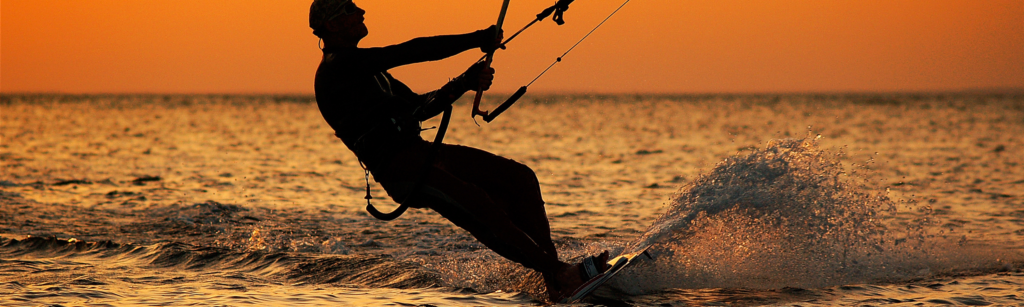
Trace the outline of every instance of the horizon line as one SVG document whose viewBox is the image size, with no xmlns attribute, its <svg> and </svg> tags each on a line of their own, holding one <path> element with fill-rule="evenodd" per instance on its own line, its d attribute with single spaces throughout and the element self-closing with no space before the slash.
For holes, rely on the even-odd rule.
<svg viewBox="0 0 1024 307">
<path fill-rule="evenodd" d="M 958 89 L 934 90 L 881 90 L 877 91 L 863 90 L 834 90 L 812 91 L 751 91 L 715 92 L 711 91 L 703 92 L 642 92 L 638 91 L 630 92 L 562 91 L 546 91 L 528 92 L 527 95 L 546 96 L 583 96 L 588 95 L 611 96 L 636 95 L 647 96 L 691 96 L 714 95 L 821 95 L 882 94 L 1024 94 L 1024 86 L 1019 87 L 985 87 Z M 102 96 L 106 95 L 117 96 L 139 95 L 146 96 L 188 96 L 217 95 L 240 96 L 316 96 L 311 92 L 148 92 L 144 91 L 134 92 L 78 92 L 44 91 L 8 92 L 0 91 L 0 96 L 25 96 L 48 95 L 83 96 Z M 509 96 L 513 92 L 486 92 L 483 96 Z"/>
</svg>

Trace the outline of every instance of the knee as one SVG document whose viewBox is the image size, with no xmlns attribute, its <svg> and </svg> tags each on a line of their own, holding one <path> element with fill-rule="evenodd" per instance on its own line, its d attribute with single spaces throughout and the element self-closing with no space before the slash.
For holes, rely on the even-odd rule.
<svg viewBox="0 0 1024 307">
<path fill-rule="evenodd" d="M 525 184 L 536 186 L 539 186 L 539 182 L 538 178 L 536 174 L 530 167 L 526 165 L 510 159 L 512 167 L 509 175 L 518 180 L 515 181 Z"/>
<path fill-rule="evenodd" d="M 530 167 L 510 159 L 510 167 L 506 168 L 507 173 L 502 176 L 507 176 L 506 179 L 511 188 L 509 192 L 514 199 L 518 199 L 518 202 L 533 203 L 543 203 L 540 187 L 539 180 L 535 172 Z"/>
</svg>

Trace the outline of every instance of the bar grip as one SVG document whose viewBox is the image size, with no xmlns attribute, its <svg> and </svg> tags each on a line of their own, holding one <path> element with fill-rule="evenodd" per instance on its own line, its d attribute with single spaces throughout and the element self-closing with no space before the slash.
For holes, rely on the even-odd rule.
<svg viewBox="0 0 1024 307">
<path fill-rule="evenodd" d="M 487 111 L 483 111 L 479 109 L 480 102 L 483 94 L 483 91 L 478 89 L 475 96 L 473 105 L 473 109 L 471 115 L 471 117 L 476 117 L 474 116 L 480 115 L 485 117 L 489 115 Z"/>
<path fill-rule="evenodd" d="M 492 121 L 496 117 L 506 110 L 526 93 L 527 89 L 527 86 L 522 86 L 511 96 L 507 100 L 492 111 L 488 114 L 484 115 L 483 118 L 488 123 Z"/>
</svg>

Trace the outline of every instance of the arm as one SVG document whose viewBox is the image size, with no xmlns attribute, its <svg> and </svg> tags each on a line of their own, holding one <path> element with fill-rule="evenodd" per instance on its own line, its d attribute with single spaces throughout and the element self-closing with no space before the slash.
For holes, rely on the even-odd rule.
<svg viewBox="0 0 1024 307">
<path fill-rule="evenodd" d="M 446 109 L 468 91 L 480 88 L 485 90 L 489 88 L 493 81 L 494 69 L 486 66 L 486 63 L 481 62 L 473 65 L 465 72 L 447 83 L 439 89 L 423 95 L 419 95 L 420 100 L 418 102 L 420 106 L 414 115 L 418 120 L 422 121 L 438 115 Z"/>
<path fill-rule="evenodd" d="M 344 52 L 342 56 L 360 60 L 350 62 L 350 69 L 366 72 L 384 71 L 396 67 L 409 64 L 443 59 L 473 48 L 477 48 L 489 44 L 494 30 L 489 28 L 465 34 L 417 38 L 400 44 L 384 47 L 351 49 Z"/>
<path fill-rule="evenodd" d="M 470 90 L 465 79 L 464 75 L 460 75 L 447 83 L 439 89 L 419 96 L 423 99 L 423 103 L 414 115 L 418 120 L 423 121 L 438 115 L 442 112 L 450 105 L 460 98 L 464 93 Z"/>
<path fill-rule="evenodd" d="M 454 78 L 437 90 L 422 94 L 418 94 L 414 92 L 407 86 L 399 80 L 395 79 L 389 74 L 385 73 L 389 79 L 396 95 L 401 97 L 407 104 L 408 110 L 412 113 L 413 117 L 419 121 L 423 121 L 431 118 L 441 113 L 451 104 L 460 98 L 463 94 L 471 89 L 466 79 L 464 74 Z"/>
</svg>

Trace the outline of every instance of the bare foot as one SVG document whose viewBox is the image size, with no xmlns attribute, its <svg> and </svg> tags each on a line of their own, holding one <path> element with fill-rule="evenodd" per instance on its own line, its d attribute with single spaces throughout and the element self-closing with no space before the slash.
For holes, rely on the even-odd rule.
<svg viewBox="0 0 1024 307">
<path fill-rule="evenodd" d="M 575 265 L 565 264 L 558 271 L 554 277 L 554 285 L 548 281 L 548 288 L 549 298 L 553 302 L 559 302 L 565 296 L 569 295 L 587 281 L 582 278 L 580 271 L 581 268 L 579 264 Z M 596 258 L 595 264 L 600 272 L 604 272 L 610 268 L 607 263 L 609 256 L 609 252 L 605 251 Z M 554 292 L 551 288 L 557 288 Z"/>
</svg>

